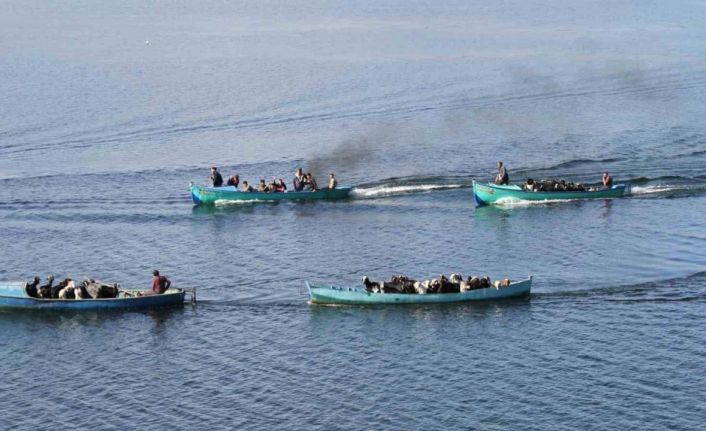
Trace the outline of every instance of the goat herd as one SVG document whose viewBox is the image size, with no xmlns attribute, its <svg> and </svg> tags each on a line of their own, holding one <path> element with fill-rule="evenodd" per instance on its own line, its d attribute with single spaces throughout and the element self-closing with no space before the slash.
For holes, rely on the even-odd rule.
<svg viewBox="0 0 706 431">
<path fill-rule="evenodd" d="M 50 275 L 47 279 L 47 284 L 40 285 L 40 277 L 34 277 L 33 281 L 25 284 L 25 289 L 29 297 L 48 299 L 89 299 L 116 298 L 119 293 L 119 288 L 117 284 L 111 285 L 98 282 L 92 279 L 86 280 L 79 284 L 70 278 L 65 279 L 54 285 L 54 276 Z"/>
<path fill-rule="evenodd" d="M 448 278 L 443 274 L 436 278 L 431 280 L 417 281 L 403 275 L 398 275 L 392 276 L 390 281 L 373 282 L 365 275 L 362 280 L 366 291 L 374 293 L 417 294 L 428 294 L 459 293 L 479 289 L 490 288 L 492 287 L 498 289 L 509 286 L 511 282 L 509 278 L 494 281 L 493 283 L 488 275 L 483 277 L 471 276 L 464 280 L 463 275 L 454 273 Z"/>
<path fill-rule="evenodd" d="M 536 192 L 553 192 L 558 191 L 581 192 L 593 191 L 597 190 L 596 188 L 585 186 L 579 183 L 567 182 L 563 179 L 557 180 L 552 179 L 548 180 L 536 181 L 531 178 L 530 177 L 523 186 L 525 191 Z"/>
</svg>

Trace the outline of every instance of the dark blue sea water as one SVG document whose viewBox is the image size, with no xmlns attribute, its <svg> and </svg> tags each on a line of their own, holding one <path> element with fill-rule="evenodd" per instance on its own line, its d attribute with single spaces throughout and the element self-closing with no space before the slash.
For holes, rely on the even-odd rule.
<svg viewBox="0 0 706 431">
<path fill-rule="evenodd" d="M 46 274 L 114 280 L 131 287 L 149 287 L 151 269 L 158 268 L 179 286 L 197 287 L 201 302 L 180 309 L 103 314 L 0 313 L 0 429 L 303 429 L 701 430 L 706 416 L 706 104 L 706 9 L 701 2 L 460 1 L 162 2 L 111 1 L 57 3 L 9 0 L 0 4 L 0 280 L 18 280 Z M 453 272 L 519 278 L 535 276 L 531 298 L 484 304 L 382 308 L 311 306 L 300 292 L 306 280 L 356 286 L 364 274 L 378 280 L 400 272 L 420 279 Z M 300 165 L 322 180 L 330 170 L 356 189 L 346 201 L 192 207 L 188 181 L 206 183 L 211 164 L 252 181 L 275 176 L 289 179 Z M 625 199 L 474 208 L 470 181 L 493 178 L 495 161 L 504 160 L 512 179 L 555 177 L 597 184 L 604 169 L 634 188 Z"/>
</svg>

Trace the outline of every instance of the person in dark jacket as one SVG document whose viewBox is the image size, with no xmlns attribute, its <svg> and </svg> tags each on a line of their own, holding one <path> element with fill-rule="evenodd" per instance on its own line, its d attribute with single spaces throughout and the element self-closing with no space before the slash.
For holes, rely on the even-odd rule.
<svg viewBox="0 0 706 431">
<path fill-rule="evenodd" d="M 506 169 L 504 166 L 502 161 L 498 161 L 497 163 L 498 173 L 496 176 L 495 180 L 495 184 L 501 185 L 505 185 L 509 184 L 509 177 Z"/>
<path fill-rule="evenodd" d="M 212 167 L 211 170 L 211 176 L 212 186 L 215 187 L 221 187 L 223 184 L 223 179 L 220 173 L 218 172 L 217 167 Z"/>
</svg>

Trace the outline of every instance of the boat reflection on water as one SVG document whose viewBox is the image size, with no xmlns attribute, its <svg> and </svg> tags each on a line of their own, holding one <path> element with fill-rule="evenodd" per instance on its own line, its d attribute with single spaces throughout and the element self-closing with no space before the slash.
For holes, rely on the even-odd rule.
<svg viewBox="0 0 706 431">
<path fill-rule="evenodd" d="M 401 307 L 391 307 L 380 304 L 364 305 L 333 305 L 309 307 L 309 323 L 321 328 L 339 326 L 349 318 L 359 322 L 362 315 L 367 323 L 372 319 L 383 321 L 390 321 L 408 320 L 414 324 L 422 323 L 426 326 L 430 323 L 446 324 L 448 320 L 462 322 L 482 321 L 488 319 L 504 318 L 511 315 L 515 318 L 523 315 L 530 319 L 532 303 L 530 296 L 493 301 L 466 302 L 462 304 L 451 303 L 412 304 Z"/>
<path fill-rule="evenodd" d="M 92 326 L 99 327 L 107 324 L 110 325 L 120 323 L 127 319 L 133 319 L 140 316 L 148 316 L 154 324 L 154 329 L 161 330 L 170 319 L 185 313 L 185 307 L 163 307 L 154 309 L 106 310 L 45 310 L 29 312 L 18 309 L 0 309 L 0 329 L 5 323 L 10 324 L 25 323 L 33 325 L 46 325 L 59 329 L 63 327 L 70 328 L 81 326 L 88 327 Z"/>
</svg>

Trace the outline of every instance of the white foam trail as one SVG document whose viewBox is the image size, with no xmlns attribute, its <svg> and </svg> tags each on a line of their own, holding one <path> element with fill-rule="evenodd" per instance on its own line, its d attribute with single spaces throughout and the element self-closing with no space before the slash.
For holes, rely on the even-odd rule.
<svg viewBox="0 0 706 431">
<path fill-rule="evenodd" d="M 276 202 L 276 201 L 263 200 L 257 199 L 252 199 L 250 200 L 218 200 L 214 201 L 214 205 L 217 206 L 239 205 L 244 204 L 249 204 L 261 202 L 261 203 L 265 203 Z"/>
<path fill-rule="evenodd" d="M 654 185 L 650 186 L 643 186 L 645 187 L 637 186 L 633 186 L 631 189 L 631 194 L 638 195 L 660 193 L 668 192 L 683 189 L 683 187 L 674 186 L 666 185 Z"/>
<path fill-rule="evenodd" d="M 518 207 L 533 206 L 569 202 L 575 201 L 583 199 L 558 199 L 536 200 L 535 201 L 523 200 L 515 198 L 501 198 L 494 202 L 494 205 L 506 207 Z"/>
<path fill-rule="evenodd" d="M 428 184 L 426 185 L 387 186 L 380 186 L 368 188 L 356 188 L 351 191 L 351 196 L 362 198 L 371 198 L 419 192 L 426 192 L 434 190 L 461 188 L 463 185 L 456 184 L 448 185 L 436 185 Z"/>
</svg>

